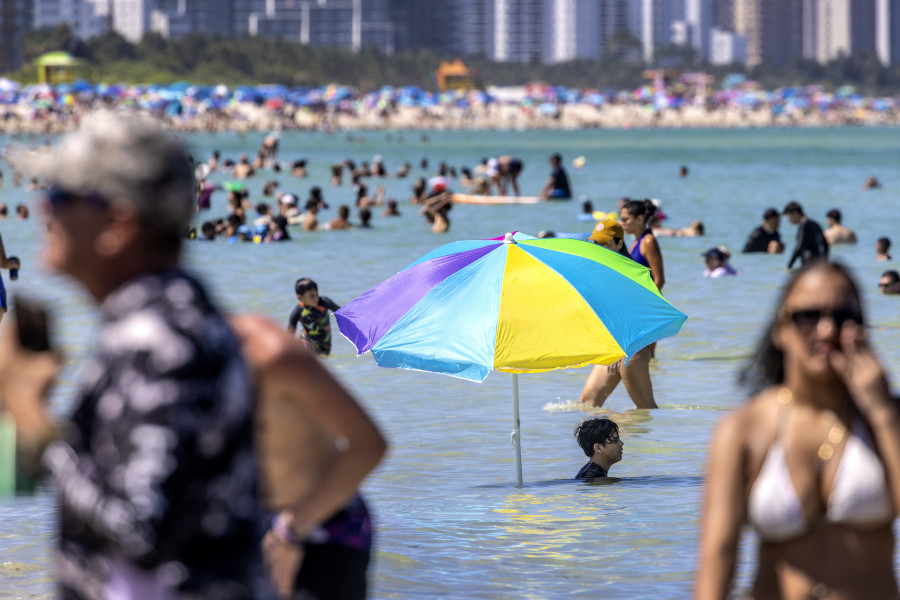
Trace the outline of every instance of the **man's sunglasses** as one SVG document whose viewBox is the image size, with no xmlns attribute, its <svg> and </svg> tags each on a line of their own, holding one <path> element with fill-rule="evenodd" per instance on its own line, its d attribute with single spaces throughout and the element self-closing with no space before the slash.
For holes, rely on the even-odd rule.
<svg viewBox="0 0 900 600">
<path fill-rule="evenodd" d="M 75 193 L 59 188 L 52 188 L 46 192 L 45 197 L 51 210 L 57 212 L 70 204 L 75 200 L 83 200 L 99 208 L 105 208 L 110 205 L 103 197 L 95 193 L 81 194 Z"/>
</svg>

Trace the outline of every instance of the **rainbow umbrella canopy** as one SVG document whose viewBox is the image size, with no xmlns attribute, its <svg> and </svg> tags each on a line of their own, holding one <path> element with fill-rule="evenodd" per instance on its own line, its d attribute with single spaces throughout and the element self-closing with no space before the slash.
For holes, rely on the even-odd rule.
<svg viewBox="0 0 900 600">
<path fill-rule="evenodd" d="M 581 240 L 554 238 L 539 239 L 517 232 L 493 239 L 459 241 L 440 246 L 334 313 L 340 332 L 353 343 L 360 355 L 370 350 L 379 366 L 435 372 L 481 382 L 492 369 L 513 374 L 514 421 L 518 484 L 522 483 L 517 374 L 596 364 L 610 364 L 680 330 L 687 317 L 664 299 L 654 285 L 647 268 L 622 255 Z"/>
</svg>

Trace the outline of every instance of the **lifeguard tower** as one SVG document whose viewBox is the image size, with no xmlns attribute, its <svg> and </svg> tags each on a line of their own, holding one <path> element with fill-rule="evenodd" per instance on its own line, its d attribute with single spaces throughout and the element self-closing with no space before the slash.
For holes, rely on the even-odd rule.
<svg viewBox="0 0 900 600">
<path fill-rule="evenodd" d="M 440 91 L 451 90 L 467 90 L 473 88 L 472 76 L 462 60 L 457 58 L 453 61 L 442 61 L 439 66 L 436 72 L 437 87 Z"/>
<path fill-rule="evenodd" d="M 53 85 L 64 83 L 71 83 L 81 76 L 83 69 L 83 62 L 64 51 L 56 51 L 43 54 L 35 60 L 38 70 L 38 82 Z"/>
</svg>

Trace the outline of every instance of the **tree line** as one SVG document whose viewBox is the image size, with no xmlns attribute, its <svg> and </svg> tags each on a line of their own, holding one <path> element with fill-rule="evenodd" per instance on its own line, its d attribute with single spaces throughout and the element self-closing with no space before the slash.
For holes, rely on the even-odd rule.
<svg viewBox="0 0 900 600">
<path fill-rule="evenodd" d="M 112 31 L 84 41 L 76 37 L 66 23 L 55 27 L 35 30 L 25 36 L 23 51 L 25 67 L 7 76 L 27 84 L 38 80 L 34 60 L 45 52 L 63 50 L 84 61 L 86 78 L 94 82 L 121 83 L 168 83 L 184 80 L 203 85 L 225 84 L 230 85 L 280 84 L 292 87 L 340 83 L 367 90 L 387 85 L 435 89 L 434 72 L 441 60 L 452 59 L 429 49 L 413 49 L 390 55 L 369 47 L 358 53 L 335 48 L 305 46 L 294 42 L 248 36 L 227 38 L 194 33 L 179 39 L 168 39 L 151 32 L 135 44 Z M 888 95 L 900 93 L 900 65 L 885 67 L 873 56 L 842 56 L 823 65 L 811 60 L 797 60 L 784 67 L 765 64 L 749 69 L 740 64 L 711 66 L 703 63 L 689 47 L 662 48 L 650 64 L 641 61 L 638 41 L 626 35 L 611 39 L 601 60 L 577 60 L 550 65 L 541 63 L 538 56 L 526 63 L 497 63 L 479 55 L 465 58 L 478 86 L 515 85 L 538 81 L 575 88 L 633 89 L 648 82 L 644 71 L 650 67 L 707 72 L 719 80 L 733 72 L 759 82 L 764 89 L 818 84 L 831 91 L 845 85 L 853 85 L 861 94 Z"/>
</svg>

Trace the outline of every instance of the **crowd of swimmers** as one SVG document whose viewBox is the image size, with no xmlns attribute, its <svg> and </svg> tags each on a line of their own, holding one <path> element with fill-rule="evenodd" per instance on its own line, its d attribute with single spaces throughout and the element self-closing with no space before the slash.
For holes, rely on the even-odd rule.
<svg viewBox="0 0 900 600">
<path fill-rule="evenodd" d="M 371 181 L 391 177 L 402 179 L 413 176 L 414 166 L 407 161 L 390 173 L 380 155 L 359 162 L 349 159 L 330 165 L 330 185 L 338 187 L 348 180 L 354 189 L 353 204 L 339 204 L 336 216 L 326 221 L 320 220 L 320 212 L 330 208 L 319 185 L 311 187 L 307 198 L 303 201 L 294 193 L 283 190 L 279 179 L 267 179 L 262 188 L 263 199 L 254 203 L 245 182 L 267 172 L 276 177 L 287 171 L 295 179 L 307 178 L 308 159 L 301 158 L 285 163 L 279 160 L 278 136 L 270 135 L 265 137 L 253 159 L 243 152 L 237 159 L 224 158 L 216 149 L 207 160 L 195 163 L 197 211 L 203 212 L 211 209 L 214 192 L 227 192 L 227 216 L 201 220 L 200 227 L 185 232 L 188 238 L 210 241 L 221 237 L 232 243 L 285 241 L 291 239 L 290 227 L 298 226 L 301 231 L 338 230 L 372 227 L 373 211 L 379 211 L 382 217 L 402 216 L 399 199 L 386 197 L 384 185 L 372 185 Z M 518 179 L 524 167 L 523 160 L 509 156 L 483 158 L 474 168 L 450 166 L 445 162 L 439 163 L 433 176 L 417 178 L 412 184 L 408 203 L 414 206 L 435 233 L 446 233 L 450 227 L 449 213 L 453 206 L 454 182 L 462 193 L 480 195 L 521 195 Z M 551 172 L 537 195 L 542 200 L 563 200 L 571 198 L 571 185 L 560 154 L 554 153 L 548 159 Z M 210 183 L 209 176 L 216 172 L 230 176 L 234 179 L 224 184 Z M 426 157 L 418 165 L 420 173 L 432 170 Z M 357 210 L 357 219 L 351 222 L 351 210 Z M 572 164 L 584 165 L 576 159 Z"/>
<path fill-rule="evenodd" d="M 407 202 L 436 234 L 450 230 L 449 214 L 454 204 L 454 192 L 481 195 L 521 195 L 518 180 L 524 168 L 524 160 L 508 155 L 482 158 L 474 167 L 454 166 L 442 161 L 433 167 L 424 156 L 416 167 L 407 160 L 391 171 L 380 155 L 358 162 L 348 158 L 330 166 L 330 185 L 337 188 L 348 181 L 353 187 L 352 201 L 338 205 L 334 216 L 324 220 L 321 214 L 331 208 L 320 185 L 311 186 L 305 199 L 287 189 L 308 176 L 309 159 L 302 157 L 281 161 L 278 134 L 265 135 L 252 159 L 243 152 L 236 159 L 225 157 L 216 149 L 204 160 L 195 161 L 197 211 L 204 216 L 212 207 L 213 194 L 227 193 L 227 213 L 222 216 L 198 219 L 198 225 L 187 230 L 184 237 L 204 241 L 223 239 L 230 243 L 249 242 L 262 243 L 288 241 L 300 231 L 370 229 L 375 213 L 383 218 L 402 217 L 401 200 L 386 196 L 385 187 L 377 182 L 386 178 L 413 179 Z M 782 253 L 787 249 L 779 231 L 782 216 L 798 227 L 797 237 L 787 267 L 821 256 L 827 257 L 830 245 L 858 243 L 856 233 L 842 223 L 842 212 L 835 207 L 826 213 L 827 228 L 807 216 L 800 203 L 790 202 L 781 212 L 772 206 L 763 212 L 761 224 L 750 232 L 742 253 Z M 669 227 L 659 200 L 652 199 L 653 211 L 647 210 L 646 228 L 657 237 L 695 237 L 707 235 L 705 224 L 697 219 L 684 227 Z M 552 153 L 548 158 L 550 173 L 537 195 L 542 200 L 573 198 L 572 187 L 561 153 Z M 731 252 L 723 245 L 715 245 L 703 253 L 705 277 L 738 276 L 741 272 L 730 264 Z M 606 215 L 595 210 L 592 202 L 582 195 L 582 210 L 577 219 L 596 223 Z M 875 241 L 875 260 L 891 261 L 891 239 L 883 235 Z M 43 185 L 35 179 L 25 180 L 13 164 L 12 186 L 36 191 Z M 252 200 L 246 181 L 266 176 L 260 198 Z M 883 186 L 876 176 L 869 175 L 861 189 L 876 190 Z M 29 207 L 21 202 L 15 206 L 15 217 L 20 220 L 29 218 Z M 231 181 L 221 184 L 209 181 L 213 172 L 231 177 Z M 8 206 L 0 201 L 0 221 L 8 218 Z M 578 170 L 586 163 L 581 155 L 570 162 Z M 679 166 L 678 177 L 689 177 L 688 165 Z M 295 180 L 283 187 L 280 179 L 284 174 Z M 617 216 L 628 198 L 619 201 Z M 553 236 L 553 232 L 541 232 L 538 236 Z M 3 184 L 3 174 L 0 170 L 0 188 Z"/>
<path fill-rule="evenodd" d="M 711 451 L 705 486 L 700 558 L 695 581 L 696 598 L 723 598 L 732 586 L 742 525 L 749 523 L 757 530 L 759 544 L 752 596 L 759 598 L 898 597 L 892 527 L 900 506 L 900 408 L 891 393 L 884 370 L 866 339 L 866 320 L 857 284 L 846 269 L 827 260 L 832 244 L 857 243 L 857 235 L 842 224 L 840 210 L 829 210 L 826 230 L 805 214 L 802 204 L 791 201 L 780 212 L 772 207 L 763 213 L 763 223 L 750 234 L 744 252 L 785 253 L 779 230 L 781 216 L 797 227 L 797 239 L 786 266 L 800 265 L 787 282 L 744 378 L 754 397 L 748 404 L 726 415 L 719 423 Z M 282 598 L 299 588 L 297 597 L 311 597 L 303 590 L 308 578 L 342 584 L 339 577 L 355 571 L 359 582 L 353 595 L 335 593 L 332 597 L 365 597 L 365 574 L 371 551 L 371 523 L 361 497 L 339 488 L 328 501 L 339 511 L 326 520 L 310 518 L 309 503 L 290 502 L 273 517 L 262 548 L 270 565 L 293 564 L 287 576 L 278 576 L 278 568 L 270 571 Z M 252 401 L 252 388 L 262 391 L 256 401 L 271 402 L 264 390 L 301 396 L 315 391 L 315 399 L 299 400 L 297 404 L 326 423 L 341 423 L 346 415 L 359 409 L 350 397 L 340 400 L 343 389 L 303 353 L 297 354 L 279 331 L 267 328 L 260 319 L 245 316 L 234 321 L 235 338 L 219 314 L 215 322 L 192 330 L 216 333 L 203 343 L 230 339 L 231 355 L 237 357 L 243 342 L 248 364 L 255 367 L 257 382 L 237 373 L 232 379 L 219 375 L 224 369 L 206 369 L 228 383 L 241 382 L 242 394 Z M 136 206 L 124 209 L 116 203 L 105 202 L 98 192 L 61 192 L 77 188 L 63 186 L 45 193 L 49 207 L 56 201 L 58 214 L 67 202 L 81 210 L 102 211 L 110 218 L 94 220 L 103 235 L 127 236 L 125 243 L 105 244 L 103 252 L 88 253 L 94 268 L 74 267 L 63 252 L 52 267 L 68 273 L 85 285 L 98 273 L 104 284 L 90 291 L 99 302 L 124 285 L 139 285 L 130 279 L 135 257 L 141 258 L 140 271 L 150 284 L 130 288 L 139 298 L 160 287 L 158 236 L 134 234 L 153 220 L 142 217 Z M 115 461 L 90 444 L 79 445 L 78 461 L 63 460 L 59 476 L 69 480 L 59 488 L 70 495 L 62 513 L 68 522 L 63 552 L 96 556 L 71 573 L 63 572 L 70 586 L 83 584 L 91 576 L 110 577 L 95 535 L 117 536 L 116 527 L 85 526 L 81 513 L 97 516 L 95 508 L 76 501 L 100 489 L 92 483 L 87 487 L 77 467 L 118 482 Z M 662 291 L 666 282 L 663 255 L 652 224 L 662 221 L 659 203 L 648 199 L 622 198 L 617 214 L 605 215 L 593 227 L 588 240 L 646 266 L 657 290 Z M 321 188 L 312 188 L 303 214 L 294 195 L 276 192 L 278 185 L 265 185 L 277 206 L 277 214 L 267 201 L 252 205 L 244 187 L 232 185 L 228 192 L 230 213 L 222 224 L 225 234 L 238 240 L 258 238 L 259 243 L 290 240 L 289 225 L 308 226 L 308 216 L 326 205 Z M 647 366 L 656 351 L 652 343 L 625 362 L 593 367 L 580 401 L 599 407 L 621 380 L 638 408 L 656 408 Z M 340 307 L 319 292 L 316 282 L 302 277 L 293 286 L 298 303 L 288 319 L 288 330 L 295 335 L 302 326 L 301 335 L 320 357 L 331 351 L 330 313 Z M 622 460 L 624 445 L 618 425 L 608 418 L 596 417 L 584 420 L 573 433 L 588 461 L 575 476 L 580 479 L 607 478 L 612 465 Z M 366 416 L 356 426 L 336 431 L 330 446 L 343 445 L 359 454 L 345 456 L 340 473 L 357 473 L 349 486 L 355 489 L 384 453 L 385 442 Z M 173 315 L 170 304 L 173 297 L 201 296 L 178 267 L 179 236 L 167 234 L 164 266 L 180 287 L 169 286 L 158 309 L 161 325 Z M 131 404 L 150 405 L 139 390 L 129 390 L 126 418 L 108 418 L 85 403 L 77 415 L 86 419 L 78 433 L 84 436 L 88 424 L 131 428 L 131 415 L 142 416 Z M 449 190 L 445 174 L 437 176 L 417 202 L 436 226 Z M 717 245 L 703 253 L 708 277 L 735 276 L 739 272 L 730 266 L 728 250 Z M 277 138 L 266 138 L 259 156 L 262 166 L 256 168 L 245 156 L 235 164 L 243 180 L 277 159 Z M 357 208 L 361 211 L 384 205 L 387 217 L 392 209 L 378 188 L 370 197 L 361 180 L 374 176 L 370 167 L 367 174 L 357 174 Z M 45 395 L 57 368 L 48 369 L 39 383 L 7 388 L 28 391 L 28 402 L 44 411 Z M 35 357 L 22 351 L 7 334 L 4 357 L 20 361 L 7 364 L 3 373 L 9 378 Z M 219 167 L 217 155 L 195 168 L 197 209 L 204 210 L 205 176 Z M 145 206 L 158 207 L 163 185 L 126 187 Z M 221 479 L 209 482 L 215 492 L 232 494 L 218 453 L 203 452 L 215 458 L 200 465 L 222 469 Z M 71 236 L 83 222 L 49 214 L 53 224 L 47 231 Z M 879 286 L 884 293 L 900 293 L 900 275 L 892 270 L 883 272 Z M 56 430 L 43 414 L 34 422 L 49 429 L 38 437 L 42 450 L 56 438 Z M 508 162 L 505 174 L 496 163 L 502 187 L 503 177 L 517 194 L 516 176 L 523 166 Z M 349 205 L 340 205 L 337 217 L 328 224 L 332 230 L 349 228 Z M 118 568 L 139 564 L 124 545 L 115 550 Z M 176 162 L 185 199 L 189 193 L 190 177 L 181 154 Z M 283 348 L 277 365 L 252 343 Z M 890 239 L 877 239 L 878 260 L 890 261 Z M 549 157 L 553 170 L 547 184 L 559 183 L 560 155 Z M 214 574 L 220 578 L 237 563 L 250 569 L 248 561 L 219 563 Z M 175 233 L 190 215 L 189 207 L 182 201 L 181 216 L 166 234 Z M 0 268 L 19 268 L 18 262 L 7 258 L 0 242 Z M 198 563 L 194 576 L 202 578 L 209 566 L 191 553 L 186 557 Z M 215 222 L 203 222 L 200 235 L 219 236 Z M 22 394 L 3 394 L 8 406 L 22 406 Z M 252 540 L 252 511 L 247 509 L 244 539 Z M 348 435 L 372 438 L 369 445 L 347 444 Z M 222 530 L 213 518 L 201 520 L 212 533 Z M 336 546 L 340 538 L 343 553 L 333 555 L 322 540 Z M 139 348 L 125 350 L 145 359 L 146 339 Z M 138 538 L 146 554 L 157 540 Z M 210 473 L 197 469 L 182 474 L 208 478 Z M 189 380 L 184 387 L 196 395 L 196 380 Z M 328 550 L 322 563 L 312 561 L 316 553 Z M 251 435 L 242 436 L 248 458 Z M 210 356 L 220 349 L 197 345 Z M 340 415 L 332 413 L 336 402 L 345 406 Z M 234 505 L 255 507 L 246 497 Z M 184 404 L 195 417 L 197 403 Z M 242 430 L 249 432 L 250 419 L 244 417 Z M 329 564 L 334 574 L 319 569 L 319 564 Z M 178 387 L 166 380 L 166 394 Z M 246 213 L 255 209 L 257 217 L 251 222 Z M 135 369 L 148 361 L 140 360 L 128 366 Z M 240 469 L 227 469 L 230 476 L 240 475 Z M 312 489 L 321 491 L 331 480 L 321 478 L 326 483 Z M 63 458 L 77 455 L 65 448 Z M 200 309 L 182 313 L 201 316 Z M 127 304 L 119 294 L 117 307 Z M 254 486 L 247 483 L 243 492 L 251 492 Z M 632 244 L 625 243 L 625 235 L 633 236 Z M 111 440 L 134 438 L 108 435 Z M 175 489 L 172 495 L 179 500 L 181 490 Z M 297 174 L 305 163 L 291 168 Z M 79 151 L 93 146 L 76 144 Z M 358 528 L 349 535 L 347 524 Z M 175 468 L 174 458 L 164 467 Z M 104 135 L 118 129 L 103 128 Z M 691 228 L 701 236 L 703 229 Z"/>
</svg>

